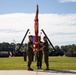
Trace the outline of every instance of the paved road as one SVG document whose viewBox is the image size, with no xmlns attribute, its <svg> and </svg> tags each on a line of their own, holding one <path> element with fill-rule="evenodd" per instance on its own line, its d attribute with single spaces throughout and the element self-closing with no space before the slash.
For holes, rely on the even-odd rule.
<svg viewBox="0 0 76 75">
<path fill-rule="evenodd" d="M 51 70 L 47 71 L 39 70 L 32 71 L 22 70 L 0 70 L 0 75 L 76 75 L 76 70 L 64 70 L 66 71 L 60 70 Z"/>
</svg>

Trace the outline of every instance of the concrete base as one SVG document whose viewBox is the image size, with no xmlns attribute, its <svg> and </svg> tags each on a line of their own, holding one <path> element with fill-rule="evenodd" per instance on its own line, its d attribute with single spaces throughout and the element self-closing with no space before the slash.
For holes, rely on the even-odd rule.
<svg viewBox="0 0 76 75">
<path fill-rule="evenodd" d="M 38 70 L 31 71 L 23 70 L 0 70 L 0 75 L 76 75 L 76 70 L 48 70 L 50 71 Z"/>
</svg>

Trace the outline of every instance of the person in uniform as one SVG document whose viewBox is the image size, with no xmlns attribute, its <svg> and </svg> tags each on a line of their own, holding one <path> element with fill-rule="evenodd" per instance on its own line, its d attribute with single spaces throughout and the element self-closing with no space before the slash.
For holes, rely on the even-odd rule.
<svg viewBox="0 0 76 75">
<path fill-rule="evenodd" d="M 46 65 L 46 69 L 44 70 L 49 70 L 49 64 L 48 60 L 49 52 L 48 46 L 47 37 L 45 36 L 44 35 L 43 40 L 44 40 L 43 45 L 40 49 L 41 50 L 43 50 L 44 54 L 44 60 Z"/>
<path fill-rule="evenodd" d="M 42 60 L 43 54 L 42 50 L 39 50 L 42 46 L 42 43 L 40 35 L 38 39 L 39 41 L 38 40 L 39 46 L 39 48 L 37 52 L 36 54 L 37 58 L 37 69 L 41 69 L 42 65 Z"/>
<path fill-rule="evenodd" d="M 27 67 L 28 65 L 28 70 L 32 70 L 30 71 L 34 70 L 31 68 L 31 64 L 33 60 L 33 54 L 34 56 L 33 47 L 33 39 L 32 41 L 33 37 L 32 35 L 29 36 L 28 49 L 28 63 Z"/>
</svg>

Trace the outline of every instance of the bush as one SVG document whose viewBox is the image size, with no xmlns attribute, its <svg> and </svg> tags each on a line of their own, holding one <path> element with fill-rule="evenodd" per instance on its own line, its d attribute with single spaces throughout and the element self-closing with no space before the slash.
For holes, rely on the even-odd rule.
<svg viewBox="0 0 76 75">
<path fill-rule="evenodd" d="M 69 52 L 69 51 L 65 53 L 66 56 L 71 57 L 76 57 L 76 52 Z"/>
<path fill-rule="evenodd" d="M 5 51 L 0 51 L 0 57 L 9 57 L 9 52 Z"/>
<path fill-rule="evenodd" d="M 76 52 L 73 52 L 73 57 L 76 57 Z"/>
<path fill-rule="evenodd" d="M 49 51 L 49 56 L 63 56 L 64 54 L 64 52 L 62 51 L 51 51 L 50 53 Z"/>
</svg>

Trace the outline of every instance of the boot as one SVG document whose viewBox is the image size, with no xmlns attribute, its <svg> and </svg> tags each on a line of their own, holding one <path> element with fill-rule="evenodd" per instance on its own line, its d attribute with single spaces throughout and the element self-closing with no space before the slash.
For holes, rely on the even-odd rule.
<svg viewBox="0 0 76 75">
<path fill-rule="evenodd" d="M 33 69 L 29 67 L 28 68 L 29 71 L 33 71 Z"/>
</svg>

